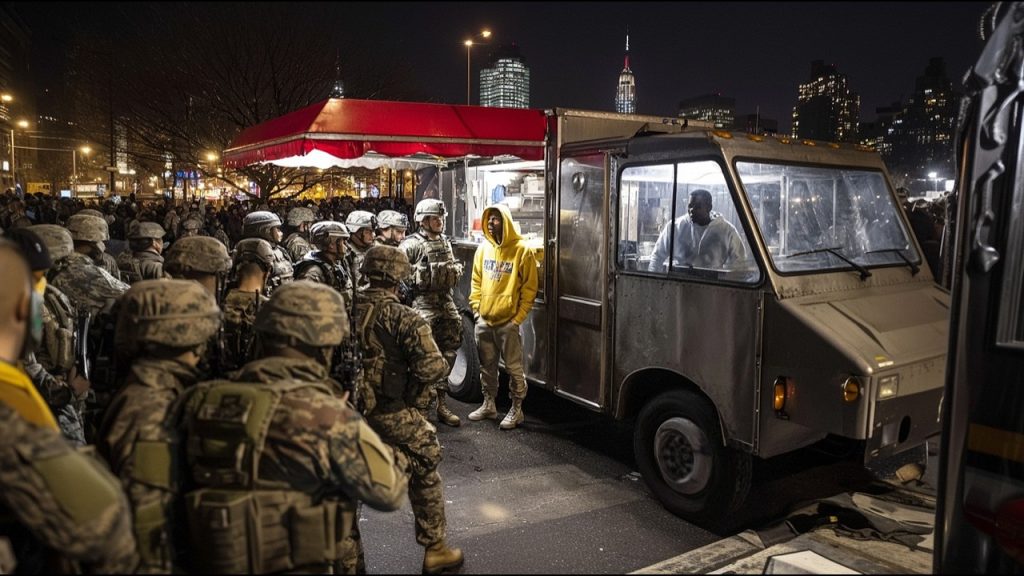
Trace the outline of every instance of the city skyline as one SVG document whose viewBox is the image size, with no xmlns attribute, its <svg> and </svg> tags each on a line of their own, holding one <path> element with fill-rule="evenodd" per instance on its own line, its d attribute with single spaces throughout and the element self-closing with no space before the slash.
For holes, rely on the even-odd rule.
<svg viewBox="0 0 1024 576">
<path fill-rule="evenodd" d="M 703 94 L 720 94 L 736 99 L 736 114 L 754 113 L 779 121 L 779 132 L 788 133 L 800 83 L 807 82 L 812 60 L 823 60 L 848 77 L 851 88 L 861 95 L 861 121 L 874 120 L 876 108 L 905 100 L 914 90 L 914 79 L 923 72 L 932 56 L 945 58 L 949 75 L 957 85 L 984 45 L 977 32 L 980 17 L 990 4 L 965 2 L 929 3 L 677 3 L 379 3 L 289 4 L 290 12 L 302 23 L 336 19 L 361 44 L 394 55 L 409 65 L 409 80 L 428 101 L 455 103 L 465 102 L 467 49 L 463 42 L 485 28 L 492 30 L 492 45 L 516 42 L 531 67 L 531 107 L 614 110 L 615 88 L 622 68 L 623 40 L 628 25 L 630 37 L 630 65 L 636 77 L 638 113 L 675 117 L 679 100 Z M 32 30 L 34 62 L 43 84 L 59 81 L 47 76 L 47 67 L 60 58 L 58 39 L 78 30 L 117 32 L 120 23 L 129 22 L 137 7 L 127 3 L 71 4 L 15 4 Z M 472 47 L 473 93 L 478 93 L 479 71 L 487 64 L 487 46 Z M 147 3 L 147 11 L 176 10 L 190 5 Z"/>
</svg>

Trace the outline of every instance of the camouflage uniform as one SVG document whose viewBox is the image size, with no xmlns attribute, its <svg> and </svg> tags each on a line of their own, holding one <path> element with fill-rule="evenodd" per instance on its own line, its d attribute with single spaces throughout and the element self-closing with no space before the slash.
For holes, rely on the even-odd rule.
<svg viewBox="0 0 1024 576">
<path fill-rule="evenodd" d="M 5 404 L 0 403 L 0 434 L 5 440 L 0 446 L 0 539 L 8 539 L 12 545 L 19 573 L 51 573 L 68 567 L 60 566 L 61 560 L 74 562 L 95 573 L 132 573 L 137 561 L 128 504 L 115 479 L 93 458 L 76 452 L 54 431 L 28 423 Z"/>
<path fill-rule="evenodd" d="M 104 242 L 109 241 L 109 226 L 105 216 L 97 210 L 89 209 L 84 209 L 79 211 L 69 219 L 67 226 L 72 233 L 73 239 L 77 241 L 93 241 L 80 233 L 79 222 L 88 222 L 88 226 L 96 228 L 102 237 L 95 241 L 99 249 L 94 258 L 96 265 L 102 268 L 115 278 L 121 280 L 120 272 L 116 258 L 105 251 Z M 81 219 L 80 216 L 87 216 L 89 219 Z"/>
<path fill-rule="evenodd" d="M 314 249 L 303 233 L 296 230 L 304 223 L 310 224 L 315 221 L 315 216 L 311 209 L 303 207 L 294 207 L 288 212 L 286 220 L 287 225 L 296 229 L 283 240 L 282 244 L 283 248 L 287 251 L 293 263 L 297 263 Z"/>
<path fill-rule="evenodd" d="M 132 503 L 135 530 L 141 561 L 137 572 L 168 573 L 181 566 L 177 549 L 183 539 L 173 533 L 176 526 L 174 512 L 182 472 L 177 469 L 179 402 L 186 389 L 198 380 L 198 371 L 195 366 L 179 360 L 158 358 L 154 354 L 169 350 L 199 350 L 219 328 L 220 312 L 212 296 L 197 283 L 185 280 L 140 281 L 123 296 L 117 327 L 117 349 L 123 353 L 122 361 L 133 361 L 125 383 L 106 410 L 96 446 L 120 479 Z"/>
<path fill-rule="evenodd" d="M 223 354 L 220 367 L 222 371 L 234 370 L 254 359 L 252 356 L 255 332 L 253 326 L 258 311 L 269 299 L 262 294 L 262 289 L 258 292 L 244 291 L 236 287 L 228 291 L 222 304 L 224 314 L 223 331 Z M 241 239 L 235 249 L 233 264 L 233 275 L 236 282 L 240 266 L 246 263 L 255 263 L 264 273 L 269 274 L 275 259 L 270 243 L 260 238 Z"/>
<path fill-rule="evenodd" d="M 375 237 L 367 246 L 361 247 L 351 238 L 348 244 L 349 250 L 347 257 L 349 261 L 349 268 L 352 273 L 353 281 L 356 290 L 362 290 L 368 287 L 368 281 L 361 276 L 362 263 L 368 250 L 375 245 Z M 357 210 L 349 213 L 346 219 L 345 225 L 351 235 L 359 234 L 362 229 L 369 229 L 372 234 L 376 229 L 377 224 L 375 215 L 366 211 Z"/>
<path fill-rule="evenodd" d="M 347 259 L 336 255 L 333 263 L 323 252 L 327 244 L 333 238 L 348 238 L 349 234 L 344 224 L 333 221 L 323 221 L 315 224 L 311 229 L 311 235 L 319 249 L 309 253 L 295 265 L 295 279 L 305 279 L 320 283 L 329 285 L 340 293 L 345 300 L 346 309 L 350 311 L 354 293 L 354 289 Z"/>
<path fill-rule="evenodd" d="M 164 258 L 152 248 L 140 251 L 126 250 L 118 256 L 117 263 L 121 271 L 121 278 L 130 285 L 142 280 L 164 278 L 163 267 Z M 129 241 L 148 239 L 161 241 L 166 233 L 160 225 L 152 222 L 133 222 L 129 228 L 128 237 Z"/>
<path fill-rule="evenodd" d="M 383 440 L 408 456 L 410 463 L 409 496 L 415 519 L 416 541 L 426 549 L 423 571 L 430 572 L 462 564 L 461 550 L 447 548 L 446 543 L 446 521 L 441 479 L 438 469 L 441 459 L 441 449 L 434 426 L 428 422 L 417 408 L 433 384 L 447 373 L 448 368 L 431 335 L 429 325 L 413 310 L 399 302 L 396 293 L 376 284 L 395 286 L 399 280 L 409 274 L 408 260 L 400 249 L 386 246 L 376 246 L 369 250 L 362 271 L 375 285 L 356 294 L 355 323 L 361 330 L 358 336 L 363 348 L 363 392 L 367 420 Z"/>
<path fill-rule="evenodd" d="M 287 251 L 280 246 L 279 241 L 274 232 L 275 228 L 280 228 L 281 222 L 277 215 L 268 211 L 258 211 L 247 214 L 243 221 L 242 238 L 262 238 L 270 243 L 275 254 L 275 261 L 267 285 L 266 295 L 271 295 L 276 288 L 292 280 L 294 273 L 292 261 Z"/>
<path fill-rule="evenodd" d="M 424 230 L 423 218 L 429 215 L 438 216 L 443 220 L 447 212 L 441 200 L 425 199 L 418 204 L 415 211 L 415 219 L 420 225 L 420 230 L 406 238 L 400 246 L 409 259 L 413 272 L 408 281 L 412 295 L 412 306 L 430 324 L 433 337 L 449 366 L 449 372 L 454 363 L 461 344 L 463 331 L 462 318 L 454 301 L 453 292 L 463 272 L 463 264 L 456 260 L 449 239 L 442 233 L 434 234 L 434 238 Z M 448 391 L 448 372 L 444 377 L 433 383 L 437 404 L 438 421 L 457 427 L 461 421 L 446 407 L 445 398 Z"/>
<path fill-rule="evenodd" d="M 360 571 L 361 545 L 355 535 L 355 502 L 362 500 L 380 511 L 397 509 L 406 490 L 405 458 L 388 448 L 358 414 L 332 392 L 337 385 L 329 379 L 326 365 L 312 358 L 269 356 L 249 363 L 231 375 L 231 379 L 202 383 L 187 403 L 188 434 L 187 457 L 194 481 L 202 488 L 188 495 L 192 549 L 206 569 L 248 572 L 335 570 L 346 574 Z M 347 335 L 347 318 L 339 295 L 332 288 L 299 280 L 281 287 L 257 315 L 256 328 L 263 339 L 294 350 L 294 345 L 304 345 L 325 355 Z M 260 518 L 229 518 L 235 524 L 217 522 L 220 503 L 249 497 L 262 504 Z M 263 424 L 257 427 L 248 423 L 258 418 Z M 240 537 L 249 541 L 232 544 Z"/>
<path fill-rule="evenodd" d="M 163 222 L 163 228 L 175 239 L 179 237 L 180 218 L 175 209 L 171 208 L 166 212 Z"/>
<path fill-rule="evenodd" d="M 180 233 L 179 238 L 189 237 L 203 235 L 202 231 L 204 224 L 201 216 L 197 214 L 186 217 L 180 224 Z"/>
<path fill-rule="evenodd" d="M 382 210 L 377 214 L 378 226 L 378 233 L 376 237 L 376 243 L 388 245 L 396 247 L 400 246 L 401 240 L 396 240 L 384 234 L 384 231 L 391 229 L 397 229 L 404 232 L 408 227 L 408 219 L 404 214 L 391 210 Z"/>
<path fill-rule="evenodd" d="M 97 266 L 93 260 L 84 254 L 73 253 L 57 264 L 50 272 L 50 282 L 65 294 L 80 313 L 87 312 L 95 316 L 108 306 L 129 288 L 127 284 L 113 277 L 105 270 Z"/>
<path fill-rule="evenodd" d="M 75 445 L 85 445 L 85 440 L 82 414 L 85 396 L 79 397 L 68 383 L 67 378 L 75 363 L 76 324 L 77 313 L 67 296 L 53 285 L 48 283 L 45 290 L 42 312 L 43 326 L 43 338 L 36 350 L 24 358 L 24 369 L 53 413 L 63 434 Z M 53 262 L 59 262 L 73 252 L 73 243 L 69 231 L 57 225 L 35 225 L 27 228 L 39 237 L 45 245 Z"/>
</svg>

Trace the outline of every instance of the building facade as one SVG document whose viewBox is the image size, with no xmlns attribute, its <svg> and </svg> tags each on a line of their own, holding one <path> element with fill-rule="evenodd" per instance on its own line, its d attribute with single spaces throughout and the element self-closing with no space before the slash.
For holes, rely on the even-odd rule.
<svg viewBox="0 0 1024 576">
<path fill-rule="evenodd" d="M 624 59 L 624 66 L 618 78 L 615 101 L 615 108 L 617 112 L 622 113 L 633 114 L 637 113 L 637 101 L 635 77 L 630 67 L 629 44 L 629 37 L 627 32 L 626 39 L 626 47 Z"/>
<path fill-rule="evenodd" d="M 810 81 L 799 86 L 798 103 L 793 109 L 791 135 L 795 138 L 831 141 L 836 142 L 857 142 L 857 135 L 860 113 L 860 96 L 850 89 L 845 75 L 838 72 L 835 65 L 826 65 L 822 60 L 812 61 Z"/>
<path fill-rule="evenodd" d="M 499 46 L 491 53 L 488 66 L 480 71 L 480 96 L 479 100 L 481 106 L 512 108 L 529 108 L 530 102 L 530 71 L 516 44 Z"/>
<path fill-rule="evenodd" d="M 678 116 L 682 118 L 711 122 L 715 128 L 729 130 L 735 126 L 735 98 L 724 96 L 720 94 L 706 94 L 679 101 Z"/>
</svg>

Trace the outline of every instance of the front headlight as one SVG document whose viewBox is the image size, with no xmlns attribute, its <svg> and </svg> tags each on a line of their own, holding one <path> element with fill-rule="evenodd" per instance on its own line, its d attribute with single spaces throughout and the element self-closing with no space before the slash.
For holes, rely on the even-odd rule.
<svg viewBox="0 0 1024 576">
<path fill-rule="evenodd" d="M 882 377 L 879 381 L 879 385 L 877 399 L 882 400 L 894 397 L 898 394 L 899 378 L 898 374 Z"/>
</svg>

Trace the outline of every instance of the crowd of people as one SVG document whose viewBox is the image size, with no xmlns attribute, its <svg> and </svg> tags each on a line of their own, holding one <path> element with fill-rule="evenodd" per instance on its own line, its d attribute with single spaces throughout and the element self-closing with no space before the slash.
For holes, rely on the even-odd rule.
<svg viewBox="0 0 1024 576">
<path fill-rule="evenodd" d="M 439 199 L 425 199 L 412 210 L 402 199 L 242 202 L 213 207 L 204 203 L 138 202 L 132 197 L 91 207 L 71 198 L 0 196 L 0 264 L 6 275 L 0 286 L 0 425 L 7 439 L 0 451 L 0 516 L 15 520 L 0 523 L 0 571 L 42 571 L 274 573 L 283 572 L 366 573 L 358 506 L 395 511 L 407 496 L 413 508 L 416 542 L 424 548 L 423 572 L 440 573 L 461 567 L 464 553 L 449 544 L 440 474 L 441 448 L 431 417 L 450 427 L 462 424 L 446 404 L 448 377 L 462 342 L 462 318 L 452 294 L 463 274 L 473 274 L 469 303 L 475 320 L 485 400 L 470 420 L 498 419 L 495 401 L 499 358 L 511 374 L 512 407 L 498 425 L 506 431 L 523 424 L 526 389 L 519 327 L 531 310 L 538 283 L 535 257 L 516 232 L 507 207 L 485 208 L 486 236 L 469 271 L 456 258 L 444 232 L 446 207 Z"/>
</svg>

